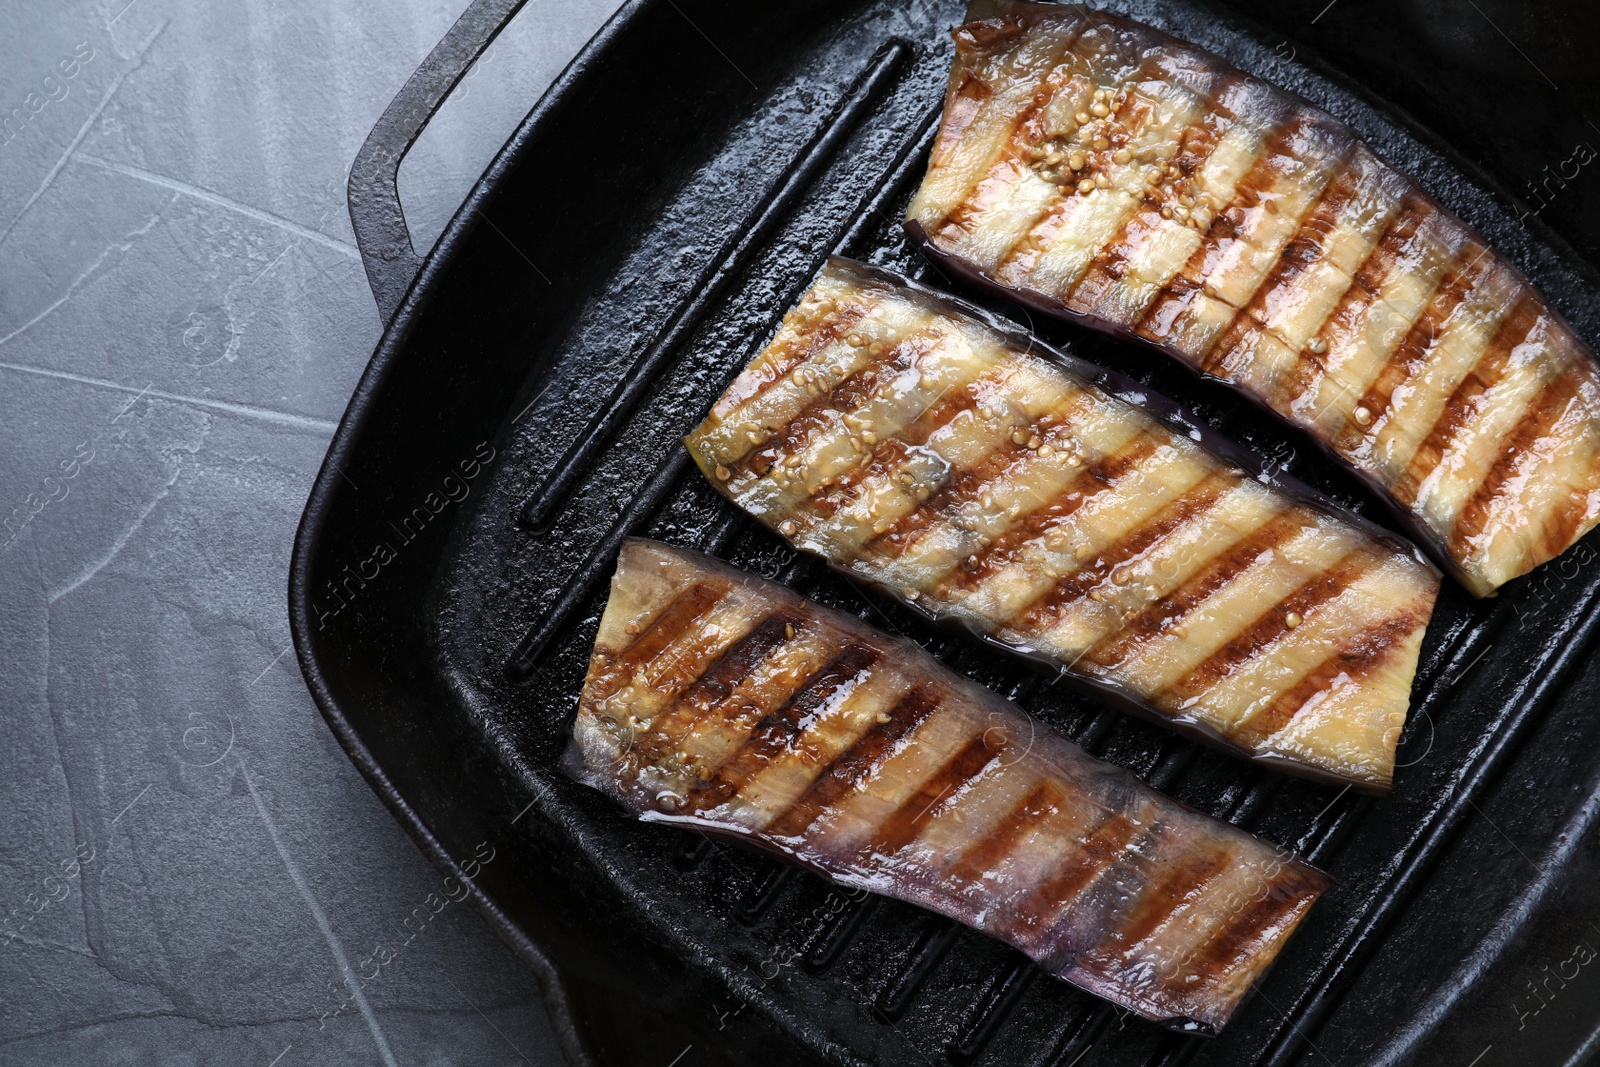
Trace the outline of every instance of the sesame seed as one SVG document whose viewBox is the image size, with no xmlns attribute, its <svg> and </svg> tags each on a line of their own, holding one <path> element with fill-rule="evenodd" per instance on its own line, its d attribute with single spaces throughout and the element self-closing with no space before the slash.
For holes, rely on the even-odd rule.
<svg viewBox="0 0 1600 1067">
<path fill-rule="evenodd" d="M 1352 413 L 1355 421 L 1362 426 L 1366 426 L 1370 424 L 1372 420 L 1372 415 L 1370 411 L 1363 406 L 1357 406 Z"/>
<path fill-rule="evenodd" d="M 786 536 L 791 536 L 797 532 L 797 524 L 792 520 L 785 519 L 780 525 L 779 529 L 782 534 Z"/>
<path fill-rule="evenodd" d="M 1081 561 L 1087 558 L 1091 552 L 1087 545 L 1079 545 L 1074 551 L 1074 558 Z"/>
<path fill-rule="evenodd" d="M 1110 113 L 1110 109 L 1102 102 L 1097 102 L 1090 107 L 1090 114 L 1096 117 L 1107 117 Z"/>
<path fill-rule="evenodd" d="M 785 623 L 785 633 L 787 638 L 792 639 L 795 635 L 794 625 Z"/>
<path fill-rule="evenodd" d="M 1087 178 L 1080 181 L 1077 186 L 1077 192 L 1081 194 L 1087 194 L 1097 188 L 1096 183 L 1092 180 Z"/>
<path fill-rule="evenodd" d="M 731 476 L 730 470 L 725 465 L 718 465 L 715 469 L 715 474 L 718 480 L 723 481 L 729 480 Z"/>
<path fill-rule="evenodd" d="M 1323 354 L 1327 349 L 1327 342 L 1320 337 L 1312 337 L 1306 347 L 1312 352 L 1316 354 Z"/>
<path fill-rule="evenodd" d="M 1054 448 L 1048 443 L 1041 446 L 1038 450 L 1039 456 L 1047 458 L 1054 453 Z"/>
<path fill-rule="evenodd" d="M 1292 629 L 1298 627 L 1303 620 L 1301 615 L 1295 612 L 1289 612 L 1285 618 L 1285 622 L 1288 627 Z"/>
<path fill-rule="evenodd" d="M 1132 157 L 1130 152 L 1125 148 L 1118 150 L 1113 157 L 1114 161 L 1119 165 L 1129 163 Z"/>
</svg>

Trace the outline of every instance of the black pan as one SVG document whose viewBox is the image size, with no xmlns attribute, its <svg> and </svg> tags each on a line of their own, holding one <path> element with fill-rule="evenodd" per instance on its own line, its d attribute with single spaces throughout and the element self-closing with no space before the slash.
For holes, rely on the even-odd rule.
<svg viewBox="0 0 1600 1067">
<path fill-rule="evenodd" d="M 421 847 L 540 974 L 565 1050 L 576 1064 L 812 1063 L 1121 1065 L 1453 1062 L 1558 1064 L 1579 1062 L 1600 1021 L 1592 989 L 1518 1032 L 1505 1002 L 1526 996 L 1516 966 L 1568 960 L 1571 929 L 1540 916 L 1589 884 L 1577 850 L 1531 883 L 1525 870 L 1485 880 L 1453 858 L 1507 772 L 1534 785 L 1536 802 L 1494 824 L 1512 842 L 1550 836 L 1549 819 L 1594 801 L 1591 765 L 1529 744 L 1594 638 L 1599 593 L 1592 538 L 1560 562 L 1480 603 L 1448 585 L 1427 640 L 1394 796 L 1376 800 L 1274 775 L 1101 708 L 864 594 L 746 523 L 695 475 L 678 440 L 762 342 L 829 252 L 837 251 L 946 285 L 906 244 L 897 221 L 925 163 L 960 5 L 899 0 L 807 0 L 766 6 L 702 0 L 632 0 L 527 116 L 425 260 L 412 251 L 394 183 L 399 161 L 444 96 L 521 0 L 477 0 L 389 106 L 350 173 L 351 215 L 386 329 L 314 486 L 294 549 L 289 591 L 296 649 L 313 695 L 341 743 Z M 1339 880 L 1227 1033 L 1210 1042 L 1164 1033 L 1046 977 L 1014 951 L 907 906 L 838 893 L 815 879 L 675 829 L 641 825 L 556 770 L 617 545 L 630 532 L 703 548 L 920 639 L 948 662 L 1181 799 L 1302 851 Z M 1516 221 L 1460 157 L 1295 55 L 1281 38 L 1200 4 L 1119 0 L 1115 8 L 1200 43 L 1330 109 L 1513 256 L 1591 342 L 1600 287 L 1576 255 Z M 1190 404 L 1215 426 L 1317 488 L 1381 522 L 1383 510 L 1291 433 L 1131 346 L 1039 322 L 1043 336 Z M 1432 933 L 1442 905 L 1454 921 L 1436 949 L 1396 962 L 1378 949 Z M 1492 932 L 1482 967 L 1459 962 Z"/>
</svg>

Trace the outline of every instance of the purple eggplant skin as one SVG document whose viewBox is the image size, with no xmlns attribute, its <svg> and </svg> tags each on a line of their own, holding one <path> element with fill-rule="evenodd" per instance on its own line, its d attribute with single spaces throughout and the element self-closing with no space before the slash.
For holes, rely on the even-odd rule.
<svg viewBox="0 0 1600 1067">
<path fill-rule="evenodd" d="M 1389 790 L 1422 637 L 1438 590 L 1439 574 L 1403 540 L 1358 519 L 1220 441 L 1165 399 L 1053 349 L 973 308 L 891 274 L 838 258 L 831 260 L 770 341 L 685 441 L 712 485 L 798 549 L 818 554 L 852 578 L 876 586 L 930 619 L 961 626 L 1010 651 L 1044 663 L 1075 685 L 1114 705 L 1275 769 L 1376 793 Z"/>
<path fill-rule="evenodd" d="M 1208 378 L 1225 383 L 1300 430 L 1385 499 L 1419 544 L 1474 595 L 1482 596 L 1562 553 L 1600 520 L 1600 369 L 1593 354 L 1525 277 L 1409 179 L 1386 165 L 1339 120 L 1204 51 L 1139 23 L 1074 5 L 978 0 L 959 29 L 941 132 L 904 224 L 912 239 L 948 271 L 1035 310 L 1154 347 Z"/>
<path fill-rule="evenodd" d="M 685 826 L 769 853 L 840 884 L 903 900 L 951 917 L 1021 949 L 1052 974 L 1130 1011 L 1185 1032 L 1220 1032 L 1330 881 L 1326 875 L 1266 841 L 1163 796 L 1125 770 L 1098 761 L 1014 705 L 940 665 L 918 646 L 697 552 L 632 538 L 621 551 L 562 768 L 569 776 L 608 795 L 642 819 Z"/>
</svg>

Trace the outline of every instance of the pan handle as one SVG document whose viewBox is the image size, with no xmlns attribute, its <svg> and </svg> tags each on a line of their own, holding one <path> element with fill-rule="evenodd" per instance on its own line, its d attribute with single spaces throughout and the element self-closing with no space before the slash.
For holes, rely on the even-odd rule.
<svg viewBox="0 0 1600 1067">
<path fill-rule="evenodd" d="M 347 183 L 348 206 L 355 237 L 378 308 L 386 325 L 391 321 L 421 269 L 424 260 L 414 248 L 398 194 L 398 170 L 402 160 L 440 106 L 492 40 L 527 2 L 523 0 L 474 0 L 386 107 L 354 160 Z"/>
</svg>

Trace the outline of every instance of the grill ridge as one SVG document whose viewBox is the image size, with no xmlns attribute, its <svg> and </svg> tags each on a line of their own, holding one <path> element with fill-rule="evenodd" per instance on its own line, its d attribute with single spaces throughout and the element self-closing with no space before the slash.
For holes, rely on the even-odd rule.
<svg viewBox="0 0 1600 1067">
<path fill-rule="evenodd" d="M 997 1033 L 1006 1018 L 1039 975 L 1039 970 L 1029 959 L 1019 956 L 995 976 L 978 1002 L 974 1013 L 957 1037 L 948 1044 L 945 1051 L 946 1058 L 957 1067 L 964 1067 L 977 1059 Z"/>
<path fill-rule="evenodd" d="M 831 967 L 853 943 L 857 934 L 868 917 L 876 910 L 882 898 L 870 895 L 854 901 L 828 920 L 807 953 L 803 963 L 811 972 L 818 973 Z"/>
<path fill-rule="evenodd" d="M 593 464 L 656 382 L 661 369 L 685 339 L 691 335 L 710 310 L 717 306 L 731 282 L 741 277 L 771 236 L 825 169 L 829 161 L 870 110 L 872 104 L 899 73 L 914 48 L 909 42 L 896 38 L 885 43 L 811 139 L 736 230 L 720 256 L 699 275 L 690 291 L 693 295 L 677 311 L 643 354 L 629 367 L 621 371 L 610 396 L 556 464 L 552 475 L 537 489 L 521 511 L 521 523 L 530 528 L 542 527 L 578 480 Z"/>
<path fill-rule="evenodd" d="M 912 1001 L 962 932 L 959 925 L 941 916 L 931 915 L 925 927 L 901 968 L 879 994 L 874 1005 L 877 1012 L 890 1022 L 896 1022 L 904 1016 Z"/>
<path fill-rule="evenodd" d="M 511 682 L 527 682 L 571 614 L 585 601 L 607 571 L 622 541 L 654 516 L 679 485 L 691 462 L 687 452 L 679 448 L 622 513 L 564 588 L 558 600 L 524 636 L 503 671 Z M 903 149 L 883 182 L 841 226 L 829 252 L 838 252 L 859 236 L 869 212 L 879 214 L 887 194 L 903 195 L 915 173 L 913 167 L 933 136 L 935 114 L 931 114 Z M 558 465 L 557 478 L 573 479 L 590 468 L 597 452 L 626 420 L 626 412 L 611 421 L 603 443 L 590 445 L 593 436 L 581 436 Z M 893 70 L 909 53 L 910 46 L 897 39 L 874 62 L 857 84 L 870 83 L 874 94 Z M 742 516 L 732 514 L 717 529 L 714 536 L 726 544 L 743 524 Z M 636 371 L 622 381 L 640 380 L 655 385 L 656 376 Z M 788 303 L 809 278 L 810 272 L 791 284 Z M 709 299 L 699 305 L 701 317 L 718 302 Z M 808 171 L 808 185 L 820 175 L 820 171 Z M 603 408 L 598 423 L 612 418 Z M 851 129 L 865 116 L 855 115 Z M 662 353 L 670 353 L 674 346 L 666 346 Z"/>
</svg>

